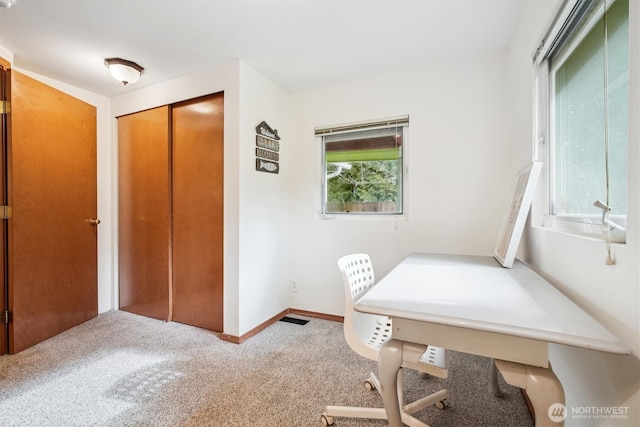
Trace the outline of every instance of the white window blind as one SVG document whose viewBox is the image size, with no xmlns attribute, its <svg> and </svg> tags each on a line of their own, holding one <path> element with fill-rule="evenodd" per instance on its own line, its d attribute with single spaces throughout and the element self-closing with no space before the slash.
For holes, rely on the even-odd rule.
<svg viewBox="0 0 640 427">
<path fill-rule="evenodd" d="M 625 240 L 628 136 L 629 58 L 628 3 L 623 0 L 614 1 L 571 0 L 566 1 L 534 54 L 534 63 L 543 71 L 548 70 L 548 85 L 539 84 L 540 91 L 547 89 L 548 93 L 539 93 L 539 99 L 548 101 L 547 115 L 538 117 L 540 132 L 548 142 L 549 192 L 549 226 L 600 236 L 605 230 L 605 238 L 620 242 Z"/>
</svg>

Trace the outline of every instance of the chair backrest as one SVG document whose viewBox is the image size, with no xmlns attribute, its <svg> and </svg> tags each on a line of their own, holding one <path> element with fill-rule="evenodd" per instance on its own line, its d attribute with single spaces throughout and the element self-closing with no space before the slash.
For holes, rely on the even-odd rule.
<svg viewBox="0 0 640 427">
<path fill-rule="evenodd" d="M 375 284 L 375 276 L 371 260 L 368 254 L 357 253 L 344 256 L 338 260 L 338 266 L 341 272 L 345 293 L 344 325 L 343 326 L 345 338 L 349 346 L 357 353 L 372 360 L 377 360 L 378 351 L 383 342 L 389 338 L 391 333 L 391 320 L 386 317 L 357 312 L 353 308 L 356 301 Z"/>
</svg>

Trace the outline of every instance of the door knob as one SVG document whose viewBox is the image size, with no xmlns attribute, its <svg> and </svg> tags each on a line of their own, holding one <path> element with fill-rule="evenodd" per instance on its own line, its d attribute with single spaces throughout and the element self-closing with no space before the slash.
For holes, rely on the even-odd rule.
<svg viewBox="0 0 640 427">
<path fill-rule="evenodd" d="M 87 222 L 92 225 L 96 225 L 100 224 L 100 220 L 96 218 L 97 219 L 88 219 Z"/>
</svg>

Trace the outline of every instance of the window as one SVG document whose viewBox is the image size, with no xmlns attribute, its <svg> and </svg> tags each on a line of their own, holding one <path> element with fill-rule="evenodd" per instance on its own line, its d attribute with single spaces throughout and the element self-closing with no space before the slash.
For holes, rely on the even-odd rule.
<svg viewBox="0 0 640 427">
<path fill-rule="evenodd" d="M 628 0 L 572 0 L 567 3 L 554 26 L 562 29 L 550 32 L 542 44 L 536 59 L 544 70 L 548 70 L 548 114 L 546 126 L 548 145 L 549 187 L 549 217 L 547 223 L 553 227 L 601 236 L 602 230 L 613 241 L 624 242 L 626 221 L 628 136 L 629 120 L 629 55 Z"/>
<path fill-rule="evenodd" d="M 403 213 L 404 151 L 408 122 L 407 117 L 373 122 L 323 128 L 317 128 L 314 133 L 321 139 L 323 164 L 322 207 L 323 214 L 378 214 L 395 215 Z"/>
</svg>

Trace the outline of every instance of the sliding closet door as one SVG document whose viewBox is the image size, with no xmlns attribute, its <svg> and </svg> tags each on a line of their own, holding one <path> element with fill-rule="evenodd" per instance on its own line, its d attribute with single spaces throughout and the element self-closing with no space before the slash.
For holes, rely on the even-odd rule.
<svg viewBox="0 0 640 427">
<path fill-rule="evenodd" d="M 219 93 L 173 105 L 172 116 L 173 172 L 172 186 L 173 210 L 173 320 L 221 332 L 223 323 L 223 177 L 224 156 L 223 151 L 223 117 L 224 103 L 223 94 Z"/>
<path fill-rule="evenodd" d="M 7 177 L 8 203 L 12 208 L 11 218 L 7 220 L 8 290 L 9 308 L 14 316 L 9 328 L 10 353 L 15 353 L 97 316 L 97 217 L 96 108 L 20 73 L 10 70 L 11 109 L 9 115 L 7 158 Z"/>
<path fill-rule="evenodd" d="M 170 262 L 171 258 L 170 235 L 170 196 L 169 107 L 165 106 L 118 118 L 119 218 L 119 305 L 122 310 L 162 320 L 170 320 Z"/>
</svg>

